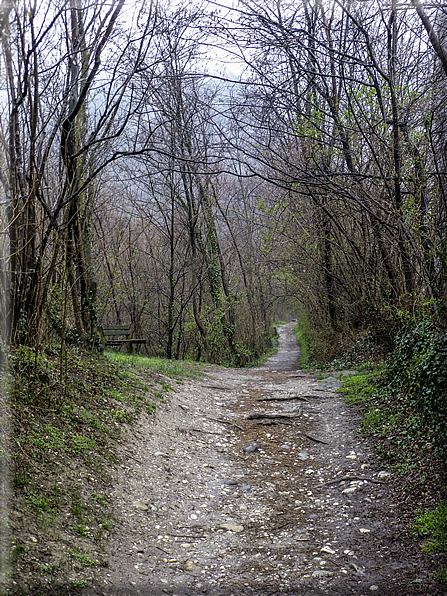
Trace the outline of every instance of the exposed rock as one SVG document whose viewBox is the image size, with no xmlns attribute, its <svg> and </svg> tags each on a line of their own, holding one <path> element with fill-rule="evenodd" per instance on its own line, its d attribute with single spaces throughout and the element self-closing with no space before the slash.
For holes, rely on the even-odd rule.
<svg viewBox="0 0 447 596">
<path fill-rule="evenodd" d="M 243 449 L 244 453 L 249 454 L 254 452 L 260 449 L 261 446 L 257 443 L 252 443 L 243 447 Z"/>
</svg>

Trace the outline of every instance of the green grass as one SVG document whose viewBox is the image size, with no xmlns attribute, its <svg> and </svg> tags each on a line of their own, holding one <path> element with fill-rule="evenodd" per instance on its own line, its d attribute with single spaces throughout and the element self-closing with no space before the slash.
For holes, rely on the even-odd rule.
<svg viewBox="0 0 447 596">
<path fill-rule="evenodd" d="M 202 369 L 204 365 L 188 361 L 184 361 L 170 360 L 158 358 L 154 358 L 109 351 L 105 351 L 104 357 L 111 362 L 140 371 L 148 371 L 161 374 L 173 378 L 200 378 L 203 374 Z"/>
<path fill-rule="evenodd" d="M 421 511 L 417 512 L 417 516 L 414 522 L 414 531 L 416 535 L 427 539 L 423 546 L 425 552 L 447 552 L 447 502 L 442 502 L 433 510 L 429 510 L 423 513 Z"/>
<path fill-rule="evenodd" d="M 79 550 L 77 551 L 69 550 L 68 553 L 70 556 L 80 562 L 80 564 L 84 567 L 91 567 L 93 566 L 98 562 L 92 559 L 91 559 L 89 555 L 81 552 Z"/>
<path fill-rule="evenodd" d="M 310 361 L 310 355 L 308 335 L 308 331 L 306 326 L 300 319 L 295 326 L 293 331 L 300 345 L 301 350 L 300 363 L 300 368 L 305 368 L 309 365 Z"/>
<path fill-rule="evenodd" d="M 366 373 L 357 374 L 347 377 L 341 381 L 342 385 L 341 389 L 339 391 L 343 393 L 347 403 L 364 403 L 369 401 L 375 392 L 377 392 L 377 386 L 378 372 L 368 372 Z"/>
<path fill-rule="evenodd" d="M 342 388 L 338 391 L 343 392 L 347 403 L 360 405 L 363 415 L 361 427 L 363 432 L 372 436 L 379 457 L 397 474 L 405 478 L 405 492 L 419 503 L 423 503 L 427 496 L 445 494 L 445 483 L 442 479 L 443 464 L 436 455 L 432 433 L 425 423 L 422 414 L 411 406 L 404 396 L 390 391 L 385 367 L 377 367 L 371 363 L 365 363 L 359 373 L 342 380 Z M 447 551 L 447 502 L 443 501 L 434 509 L 416 512 L 413 529 L 416 536 L 424 539 L 423 550 L 431 553 Z M 443 569 L 432 577 L 441 582 L 447 582 L 447 570 Z"/>
</svg>

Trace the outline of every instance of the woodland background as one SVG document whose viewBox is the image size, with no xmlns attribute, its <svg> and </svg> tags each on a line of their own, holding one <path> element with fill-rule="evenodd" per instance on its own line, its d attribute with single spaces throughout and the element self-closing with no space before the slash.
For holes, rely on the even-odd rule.
<svg viewBox="0 0 447 596">
<path fill-rule="evenodd" d="M 241 365 L 258 358 L 270 345 L 274 319 L 296 315 L 311 361 L 330 361 L 353 342 L 367 359 L 393 351 L 398 331 L 411 332 L 423 321 L 428 334 L 443 332 L 446 322 L 446 169 L 447 13 L 444 3 L 315 0 L 235 3 L 232 9 L 214 1 L 173 3 L 141 0 L 129 6 L 122 0 L 102 2 L 44 0 L 16 3 L 3 0 L 0 7 L 1 60 L 0 127 L 1 282 L 2 340 L 5 346 L 83 345 L 94 349 L 102 323 L 130 323 L 135 337 L 147 338 L 147 354 Z"/>
</svg>

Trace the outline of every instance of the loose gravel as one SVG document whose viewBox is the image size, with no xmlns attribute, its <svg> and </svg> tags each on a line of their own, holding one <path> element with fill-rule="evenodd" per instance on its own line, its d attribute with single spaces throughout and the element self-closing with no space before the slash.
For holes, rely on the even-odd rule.
<svg viewBox="0 0 447 596">
<path fill-rule="evenodd" d="M 280 328 L 280 351 L 260 368 L 239 370 L 210 367 L 199 381 L 185 382 L 169 394 L 169 402 L 157 408 L 155 416 L 145 416 L 129 431 L 121 453 L 121 464 L 112 494 L 118 523 L 108 548 L 109 565 L 100 574 L 95 589 L 84 590 L 85 596 L 100 595 L 240 596 L 395 595 L 426 595 L 442 593 L 430 579 L 428 557 L 415 548 L 408 520 L 402 513 L 393 488 L 397 480 L 379 465 L 372 446 L 358 433 L 358 411 L 343 402 L 336 375 L 317 382 L 315 375 L 299 369 L 299 348 L 293 334 L 293 323 Z"/>
</svg>

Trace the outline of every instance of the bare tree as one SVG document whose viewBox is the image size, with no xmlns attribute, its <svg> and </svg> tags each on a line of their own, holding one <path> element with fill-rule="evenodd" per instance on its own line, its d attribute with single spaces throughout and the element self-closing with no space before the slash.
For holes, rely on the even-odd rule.
<svg viewBox="0 0 447 596">
<path fill-rule="evenodd" d="M 79 0 L 61 6 L 49 0 L 32 6 L 2 4 L 2 53 L 8 93 L 2 115 L 3 144 L 6 150 L 7 167 L 2 179 L 8 203 L 7 224 L 10 248 L 9 270 L 10 284 L 9 320 L 12 340 L 33 343 L 38 336 L 49 290 L 57 279 L 70 287 L 71 311 L 79 338 L 85 342 L 89 341 L 95 329 L 94 297 L 95 287 L 89 255 L 91 205 L 95 193 L 94 180 L 106 163 L 118 157 L 117 153 L 104 154 L 104 149 L 122 134 L 130 118 L 134 101 L 131 85 L 132 74 L 146 56 L 150 47 L 151 31 L 158 23 L 151 3 L 141 8 L 147 20 L 145 25 L 125 30 L 120 21 L 124 0 L 118 0 L 109 5 L 83 3 Z M 53 323 L 62 331 L 63 325 L 53 317 Z"/>
</svg>

